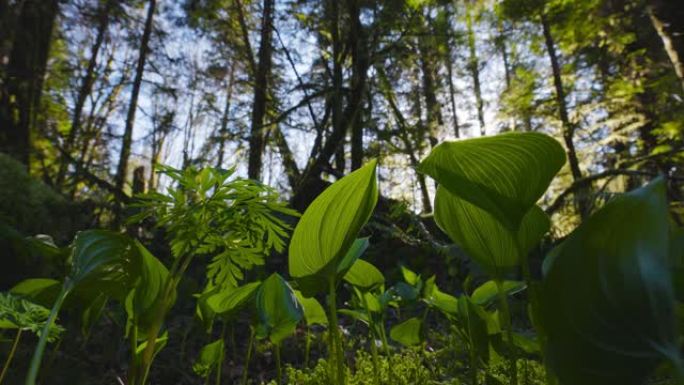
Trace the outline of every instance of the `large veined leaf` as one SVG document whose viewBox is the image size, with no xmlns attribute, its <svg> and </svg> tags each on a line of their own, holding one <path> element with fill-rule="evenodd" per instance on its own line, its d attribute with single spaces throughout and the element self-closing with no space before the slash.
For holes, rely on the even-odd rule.
<svg viewBox="0 0 684 385">
<path fill-rule="evenodd" d="M 154 321 L 155 314 L 161 310 L 159 302 L 166 297 L 163 292 L 169 273 L 166 267 L 141 244 L 135 240 L 133 249 L 137 254 L 133 266 L 136 270 L 135 274 L 136 280 L 132 289 L 126 299 L 125 306 L 129 319 L 141 332 L 146 333 L 148 329 Z M 167 307 L 172 304 L 166 304 Z"/>
<path fill-rule="evenodd" d="M 133 245 L 130 238 L 125 235 L 105 230 L 86 230 L 77 234 L 74 240 L 69 278 L 74 285 L 94 277 L 104 285 L 108 286 L 122 281 L 128 278 L 132 270 L 131 250 Z"/>
<path fill-rule="evenodd" d="M 224 351 L 224 339 L 218 339 L 204 346 L 200 351 L 200 355 L 193 365 L 193 371 L 203 378 L 208 377 L 222 362 Z"/>
<path fill-rule="evenodd" d="M 265 280 L 258 289 L 256 296 L 256 307 L 259 320 L 256 330 L 258 338 L 269 338 L 274 344 L 278 344 L 288 336 L 292 335 L 298 322 L 303 318 L 303 311 L 292 289 L 286 281 L 278 274 L 274 273 Z"/>
<path fill-rule="evenodd" d="M 344 280 L 355 287 L 363 291 L 367 291 L 384 284 L 385 280 L 383 275 L 375 266 L 368 262 L 360 259 L 358 259 L 351 267 L 344 276 Z"/>
<path fill-rule="evenodd" d="M 378 194 L 376 178 L 376 161 L 374 160 L 331 185 L 312 202 L 300 219 L 293 233 L 289 248 L 289 273 L 296 281 L 309 277 L 320 277 L 324 282 L 317 281 L 318 286 L 336 277 L 340 263 L 347 254 L 363 225 L 368 221 L 377 202 Z M 318 289 L 327 289 L 326 285 Z"/>
<path fill-rule="evenodd" d="M 476 207 L 488 213 L 507 228 L 513 231 L 517 230 L 524 217 L 544 193 L 553 178 L 565 162 L 565 152 L 558 142 L 552 138 L 540 133 L 507 133 L 502 135 L 442 143 L 433 149 L 429 156 L 420 163 L 419 171 L 429 175 L 448 191 Z"/>
<path fill-rule="evenodd" d="M 670 264 L 672 273 L 673 283 L 677 300 L 684 303 L 684 228 L 678 227 L 674 224 L 671 224 L 670 231 Z"/>
<path fill-rule="evenodd" d="M 486 306 L 493 302 L 498 296 L 498 290 L 496 282 L 492 280 L 486 282 L 474 290 L 471 296 L 471 300 L 476 304 L 483 306 Z M 502 289 L 506 295 L 512 295 L 520 292 L 526 288 L 526 283 L 521 281 L 502 281 Z"/>
<path fill-rule="evenodd" d="M 449 192 L 444 186 L 440 185 L 437 190 L 435 201 L 435 219 L 439 227 L 489 274 L 498 279 L 502 279 L 505 275 L 519 266 L 522 252 L 527 254 L 549 229 L 550 223 L 548 217 L 538 206 L 534 205 L 530 208 L 516 231 L 512 231 L 506 227 L 488 212 Z"/>
<path fill-rule="evenodd" d="M 309 326 L 315 325 L 328 326 L 328 319 L 324 309 L 320 303 L 316 299 L 311 297 L 309 298 L 304 297 L 302 293 L 298 290 L 294 290 L 297 301 L 302 305 L 305 322 Z"/>
<path fill-rule="evenodd" d="M 390 336 L 393 340 L 398 342 L 405 346 L 414 346 L 420 344 L 423 340 L 422 333 L 423 324 L 421 318 L 414 317 L 392 327 L 390 331 Z"/>
<path fill-rule="evenodd" d="M 254 297 L 261 284 L 261 281 L 255 281 L 236 288 L 228 288 L 217 292 L 211 295 L 207 300 L 207 304 L 216 315 L 229 318 L 233 316 Z"/>
<path fill-rule="evenodd" d="M 561 244 L 543 282 L 541 318 L 547 339 L 546 354 L 548 361 L 563 384 L 640 384 L 659 363 L 668 361 L 681 368 L 675 323 L 675 303 L 668 263 L 668 216 L 664 181 L 660 179 L 644 187 L 619 197 L 608 203 L 580 226 Z"/>
</svg>

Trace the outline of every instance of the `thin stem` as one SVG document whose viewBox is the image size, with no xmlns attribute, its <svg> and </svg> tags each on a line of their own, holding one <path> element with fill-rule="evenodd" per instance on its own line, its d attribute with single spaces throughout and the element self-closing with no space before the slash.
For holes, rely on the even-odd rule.
<svg viewBox="0 0 684 385">
<path fill-rule="evenodd" d="M 13 341 L 13 344 L 8 357 L 6 360 L 1 373 L 0 374 L 0 384 L 1 384 L 3 380 L 12 361 L 20 340 L 22 332 L 23 331 L 20 327 L 17 332 Z"/>
<path fill-rule="evenodd" d="M 278 344 L 274 344 L 275 355 L 276 357 L 277 377 L 277 383 L 278 385 L 282 384 L 282 377 L 281 358 L 280 345 Z"/>
<path fill-rule="evenodd" d="M 375 384 L 380 385 L 379 361 L 377 347 L 375 343 L 375 338 L 374 333 L 375 327 L 373 318 L 369 308 L 368 302 L 366 297 L 364 293 L 360 293 L 363 300 L 363 304 L 366 312 L 368 316 L 369 326 L 369 337 L 371 337 L 370 343 L 371 345 L 372 361 L 374 373 Z"/>
<path fill-rule="evenodd" d="M 43 354 L 46 346 L 49 329 L 53 324 L 66 297 L 71 289 L 71 282 L 67 279 L 64 283 L 54 305 L 51 310 L 47 320 L 41 331 L 39 341 L 36 347 L 30 364 L 28 373 L 26 378 L 25 385 L 35 385 L 42 359 Z"/>
<path fill-rule="evenodd" d="M 248 376 L 250 360 L 251 360 L 252 351 L 254 340 L 255 333 L 254 328 L 250 328 L 250 336 L 249 340 L 247 353 L 243 375 L 242 381 L 242 385 L 247 385 Z"/>
<path fill-rule="evenodd" d="M 499 321 L 502 327 L 506 331 L 508 339 L 508 343 L 510 350 L 510 358 L 513 364 L 509 366 L 510 384 L 517 385 L 517 367 L 515 355 L 515 349 L 513 341 L 513 334 L 510 310 L 506 294 L 503 287 L 503 282 L 497 278 L 496 282 L 500 306 Z"/>
<path fill-rule="evenodd" d="M 345 385 L 345 380 L 343 352 L 338 326 L 338 321 L 336 303 L 336 283 L 335 278 L 331 278 L 329 282 L 329 299 L 330 321 L 331 340 L 333 344 L 332 349 L 335 357 L 336 367 L 335 383 L 339 385 Z"/>
</svg>

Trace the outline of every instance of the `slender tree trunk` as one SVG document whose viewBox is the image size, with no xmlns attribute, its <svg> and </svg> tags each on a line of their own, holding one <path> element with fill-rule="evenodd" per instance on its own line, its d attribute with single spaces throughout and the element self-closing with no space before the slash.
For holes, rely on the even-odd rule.
<svg viewBox="0 0 684 385">
<path fill-rule="evenodd" d="M 349 32 L 349 39 L 348 43 L 351 48 L 352 71 L 351 88 L 353 93 L 358 93 L 358 95 L 352 95 L 349 99 L 358 103 L 358 105 L 354 107 L 357 111 L 362 109 L 362 105 L 364 100 L 366 78 L 365 74 L 368 70 L 369 61 L 366 34 L 360 18 L 361 17 L 359 0 L 347 0 L 348 11 L 351 24 Z M 363 163 L 363 133 L 364 123 L 363 114 L 357 112 L 351 119 L 351 169 L 355 170 L 361 167 Z"/>
<path fill-rule="evenodd" d="M 466 4 L 466 22 L 468 45 L 469 53 L 468 68 L 471 74 L 476 101 L 477 113 L 481 136 L 485 136 L 486 134 L 484 115 L 484 103 L 481 91 L 479 60 L 477 53 L 476 41 L 475 36 L 472 17 L 472 6 L 469 1 Z"/>
<path fill-rule="evenodd" d="M 506 37 L 503 28 L 503 23 L 500 19 L 497 27 L 498 31 L 498 35 L 496 38 L 496 46 L 501 55 L 503 65 L 504 69 L 505 83 L 506 87 L 504 92 L 508 92 L 511 87 L 511 68 L 509 61 L 509 57 L 506 44 Z M 510 117 L 510 128 L 512 131 L 516 131 L 517 122 L 515 117 Z"/>
<path fill-rule="evenodd" d="M 340 27 L 339 2 L 336 0 L 327 0 L 327 9 L 329 13 L 329 27 L 332 38 L 333 67 L 332 74 L 332 131 L 335 132 L 342 132 L 342 137 L 341 144 L 335 147 L 334 152 L 339 155 L 339 147 L 343 147 L 344 138 L 347 130 L 342 128 L 342 85 L 343 81 L 342 70 L 342 44 L 340 34 Z"/>
<path fill-rule="evenodd" d="M 542 14 L 541 19 L 546 48 L 551 64 L 558 111 L 562 126 L 562 134 L 566 147 L 567 154 L 573 181 L 581 180 L 582 176 L 574 143 L 574 138 L 575 126 L 569 119 L 563 84 L 561 74 L 561 70 L 553 38 L 551 34 L 550 26 L 545 15 Z M 587 198 L 583 190 L 582 194 L 577 194 L 576 204 L 580 214 L 583 217 L 588 214 L 587 209 Z"/>
<path fill-rule="evenodd" d="M 650 0 L 648 10 L 651 21 L 655 29 L 662 40 L 665 49 L 684 90 L 684 3 L 680 0 Z"/>
<path fill-rule="evenodd" d="M 28 167 L 30 152 L 30 134 L 39 107 L 42 90 L 43 80 L 45 74 L 54 24 L 57 16 L 59 4 L 59 0 L 24 0 L 14 35 L 13 46 L 0 92 L 0 150 L 8 153 L 20 161 Z"/>
<path fill-rule="evenodd" d="M 226 101 L 221 121 L 221 126 L 219 132 L 219 144 L 217 166 L 219 168 L 223 167 L 225 146 L 228 134 L 228 126 L 230 114 L 230 111 L 232 100 L 234 81 L 235 61 L 233 61 L 230 66 L 228 83 L 226 91 Z"/>
<path fill-rule="evenodd" d="M 140 46 L 137 64 L 128 111 L 125 123 L 125 128 L 123 138 L 115 180 L 115 185 L 117 189 L 122 190 L 127 177 L 128 165 L 128 161 L 130 156 L 133 132 L 137 108 L 137 104 L 142 82 L 146 60 L 149 48 L 148 46 L 152 32 L 153 20 L 156 4 L 156 0 L 149 0 L 148 10 Z"/>
<path fill-rule="evenodd" d="M 106 0 L 99 12 L 98 16 L 99 20 L 95 40 L 91 49 L 91 54 L 84 77 L 82 78 L 74 109 L 71 126 L 69 133 L 64 144 L 64 148 L 65 154 L 70 154 L 74 146 L 75 140 L 80 130 L 82 112 L 86 102 L 87 98 L 90 94 L 95 81 L 95 72 L 97 65 L 97 59 L 107 31 L 110 19 L 109 14 L 113 4 L 113 0 Z M 59 169 L 56 182 L 57 186 L 61 186 L 64 180 L 69 162 L 63 155 Z"/>
<path fill-rule="evenodd" d="M 261 28 L 261 36 L 258 57 L 258 64 L 254 81 L 254 96 L 251 119 L 251 126 L 249 142 L 248 177 L 255 180 L 260 180 L 262 164 L 262 158 L 265 146 L 264 119 L 267 110 L 268 84 L 271 70 L 272 54 L 272 31 L 274 7 L 274 0 L 264 0 Z"/>
<path fill-rule="evenodd" d="M 450 101 L 452 113 L 453 125 L 454 134 L 456 138 L 460 138 L 460 131 L 458 115 L 456 107 L 456 103 L 455 96 L 456 92 L 454 83 L 453 78 L 453 66 L 452 53 L 450 48 L 446 55 L 447 60 L 446 61 L 447 72 L 449 88 Z"/>
</svg>

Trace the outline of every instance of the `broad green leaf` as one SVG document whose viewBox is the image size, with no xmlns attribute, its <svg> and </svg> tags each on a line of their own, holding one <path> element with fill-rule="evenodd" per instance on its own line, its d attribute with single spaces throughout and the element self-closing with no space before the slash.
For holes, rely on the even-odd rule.
<svg viewBox="0 0 684 385">
<path fill-rule="evenodd" d="M 367 291 L 384 284 L 385 280 L 383 275 L 375 266 L 368 262 L 360 259 L 358 259 L 351 267 L 344 276 L 344 280 L 355 287 L 363 291 Z"/>
<path fill-rule="evenodd" d="M 420 318 L 414 317 L 392 327 L 390 331 L 390 337 L 395 341 L 405 346 L 415 346 L 423 342 L 422 333 L 422 322 Z"/>
<path fill-rule="evenodd" d="M 27 298 L 33 302 L 48 308 L 54 303 L 61 287 L 62 283 L 54 279 L 42 278 L 31 278 L 20 282 L 10 289 L 10 292 L 21 297 Z"/>
<path fill-rule="evenodd" d="M 136 280 L 133 288 L 128 295 L 125 302 L 125 307 L 128 315 L 129 321 L 138 328 L 141 332 L 146 333 L 154 321 L 156 313 L 163 310 L 159 301 L 165 300 L 167 296 L 163 291 L 165 287 L 169 273 L 166 267 L 141 244 L 137 241 L 134 241 L 133 252 L 137 253 L 136 257 L 133 263 Z M 172 303 L 166 303 L 165 306 L 170 306 Z M 175 296 L 174 292 L 171 296 L 172 300 Z"/>
<path fill-rule="evenodd" d="M 419 289 L 412 286 L 404 282 L 399 282 L 390 289 L 390 290 L 394 292 L 402 301 L 411 302 L 418 300 L 421 293 Z"/>
<path fill-rule="evenodd" d="M 95 276 L 98 281 L 102 281 L 103 285 L 120 282 L 128 278 L 131 272 L 131 253 L 132 243 L 130 238 L 125 235 L 105 230 L 86 230 L 77 234 L 74 240 L 69 278 L 73 284 L 77 284 Z"/>
<path fill-rule="evenodd" d="M 483 306 L 487 306 L 495 300 L 498 296 L 498 289 L 495 281 L 490 280 L 475 289 L 471 296 L 471 300 L 476 304 Z M 508 295 L 512 295 L 520 292 L 526 288 L 525 282 L 517 281 L 503 281 L 502 283 L 504 292 Z"/>
<path fill-rule="evenodd" d="M 670 225 L 670 263 L 674 287 L 677 300 L 684 303 L 684 228 L 678 227 L 672 223 Z"/>
<path fill-rule="evenodd" d="M 286 281 L 278 274 L 274 273 L 262 283 L 257 292 L 256 297 L 256 305 L 259 322 L 257 326 L 257 336 L 260 338 L 269 338 L 274 344 L 279 345 L 282 340 L 293 334 L 296 326 L 303 316 L 303 311 L 292 289 Z"/>
<path fill-rule="evenodd" d="M 403 277 L 406 282 L 407 283 L 412 286 L 416 286 L 419 284 L 420 278 L 417 274 L 403 265 L 400 265 L 400 269 Z"/>
<path fill-rule="evenodd" d="M 565 151 L 555 139 L 540 133 L 507 133 L 489 137 L 477 138 L 443 143 L 434 148 L 427 158 L 422 161 L 419 167 L 419 171 L 429 175 L 449 192 L 472 205 L 489 214 L 511 231 L 516 231 L 526 215 L 544 193 L 553 178 L 565 162 Z"/>
<path fill-rule="evenodd" d="M 337 269 L 337 273 L 338 277 L 344 276 L 347 272 L 361 256 L 366 251 L 369 246 L 369 241 L 367 237 L 361 238 L 355 240 L 352 245 L 347 252 L 338 265 Z"/>
<path fill-rule="evenodd" d="M 441 185 L 437 189 L 435 200 L 435 219 L 439 227 L 489 274 L 495 278 L 500 279 L 518 267 L 521 259 L 521 252 L 527 254 L 548 230 L 550 225 L 548 217 L 538 206 L 534 205 L 523 218 L 518 230 L 512 231 L 505 227 L 486 211 L 451 193 Z"/>
<path fill-rule="evenodd" d="M 302 293 L 298 290 L 294 290 L 297 300 L 301 304 L 303 311 L 305 321 L 308 326 L 315 325 L 328 326 L 328 319 L 324 309 L 320 303 L 316 299 L 312 297 L 308 298 L 304 297 Z"/>
<path fill-rule="evenodd" d="M 458 302 L 457 298 L 449 294 L 442 292 L 437 286 L 435 282 L 435 276 L 434 276 L 425 281 L 425 286 L 423 292 L 423 301 L 429 305 L 437 309 L 446 314 L 455 314 L 457 311 Z"/>
<path fill-rule="evenodd" d="M 567 384 L 641 384 L 660 362 L 669 361 L 675 365 L 681 364 L 676 332 L 675 303 L 668 263 L 668 215 L 664 181 L 660 179 L 644 187 L 621 196 L 608 203 L 580 226 L 561 244 L 543 282 L 541 318 L 547 341 L 545 355 L 561 382 Z"/>
<path fill-rule="evenodd" d="M 212 295 L 207 299 L 207 305 L 218 315 L 225 317 L 232 317 L 249 301 L 253 298 L 257 290 L 261 286 L 261 281 L 255 281 L 236 288 L 227 288 Z"/>
<path fill-rule="evenodd" d="M 81 331 L 84 336 L 88 336 L 92 327 L 96 324 L 99 320 L 108 302 L 109 298 L 106 294 L 100 294 L 91 299 L 83 309 L 81 313 Z"/>
<path fill-rule="evenodd" d="M 218 339 L 206 345 L 200 350 L 200 355 L 193 365 L 192 371 L 203 378 L 207 378 L 211 373 L 214 370 L 220 365 L 221 365 L 224 353 L 224 339 Z"/>
<path fill-rule="evenodd" d="M 378 196 L 376 177 L 376 163 L 375 159 L 366 165 L 346 176 L 330 186 L 313 201 L 302 216 L 293 233 L 289 248 L 289 273 L 296 281 L 308 277 L 319 277 L 326 281 L 334 279 L 337 274 L 340 263 L 348 252 L 362 227 L 369 219 L 376 204 Z M 318 290 L 325 290 L 328 286 L 321 286 Z"/>
</svg>

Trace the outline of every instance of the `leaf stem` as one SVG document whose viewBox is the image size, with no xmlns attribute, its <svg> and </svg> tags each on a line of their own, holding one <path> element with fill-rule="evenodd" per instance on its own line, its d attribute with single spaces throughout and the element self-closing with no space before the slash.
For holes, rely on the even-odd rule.
<svg viewBox="0 0 684 385">
<path fill-rule="evenodd" d="M 251 360 L 252 352 L 254 341 L 255 332 L 254 328 L 250 327 L 250 336 L 248 344 L 248 348 L 246 358 L 244 370 L 242 380 L 242 385 L 247 385 L 248 376 L 250 360 Z"/>
<path fill-rule="evenodd" d="M 509 369 L 510 383 L 516 385 L 517 385 L 517 361 L 515 355 L 515 347 L 513 339 L 512 320 L 509 306 L 506 294 L 503 287 L 503 283 L 499 278 L 494 282 L 496 282 L 497 289 L 500 305 L 499 322 L 506 332 L 508 339 L 510 354 L 509 358 L 512 362 Z"/>
<path fill-rule="evenodd" d="M 329 304 L 330 320 L 331 344 L 332 342 L 331 350 L 332 354 L 335 358 L 336 370 L 334 377 L 336 385 L 345 385 L 345 380 L 343 352 L 340 335 L 339 333 L 336 300 L 336 280 L 334 277 L 329 280 Z"/>
<path fill-rule="evenodd" d="M 6 360 L 1 373 L 0 374 L 0 384 L 1 384 L 3 380 L 12 361 L 20 340 L 22 334 L 22 330 L 23 329 L 19 328 L 16 334 L 8 357 Z"/>
<path fill-rule="evenodd" d="M 62 287 L 51 310 L 47 320 L 40 333 L 39 341 L 34 351 L 29 368 L 25 383 L 25 385 L 35 385 L 42 359 L 43 354 L 46 346 L 49 332 L 49 329 L 55 321 L 65 299 L 69 293 L 72 287 L 71 281 L 67 278 L 62 286 Z"/>
</svg>

